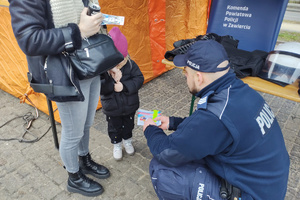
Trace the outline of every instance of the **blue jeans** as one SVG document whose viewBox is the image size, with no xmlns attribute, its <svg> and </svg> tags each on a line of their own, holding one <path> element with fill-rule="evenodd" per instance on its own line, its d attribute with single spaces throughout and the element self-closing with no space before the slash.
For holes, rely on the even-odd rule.
<svg viewBox="0 0 300 200">
<path fill-rule="evenodd" d="M 61 138 L 59 150 L 61 158 L 65 167 L 68 172 L 72 173 L 76 173 L 79 169 L 78 156 L 86 156 L 89 152 L 89 136 L 90 128 L 94 121 L 95 114 L 99 99 L 100 93 L 100 77 L 98 76 L 93 78 L 84 80 L 80 80 L 80 86 L 82 91 L 85 98 L 84 102 L 78 101 L 60 102 L 56 102 L 58 109 L 61 121 L 62 129 L 61 134 Z"/>
</svg>

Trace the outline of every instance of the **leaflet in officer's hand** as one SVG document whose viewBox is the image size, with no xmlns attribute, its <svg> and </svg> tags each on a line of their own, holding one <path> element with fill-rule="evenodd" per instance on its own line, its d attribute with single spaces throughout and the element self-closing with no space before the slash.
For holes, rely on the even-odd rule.
<svg viewBox="0 0 300 200">
<path fill-rule="evenodd" d="M 137 125 L 143 126 L 145 121 L 150 118 L 154 120 L 157 126 L 161 125 L 161 121 L 155 121 L 154 118 L 161 116 L 161 111 L 156 110 L 150 111 L 145 110 L 141 109 L 139 109 L 137 115 L 138 113 L 137 121 Z"/>
</svg>

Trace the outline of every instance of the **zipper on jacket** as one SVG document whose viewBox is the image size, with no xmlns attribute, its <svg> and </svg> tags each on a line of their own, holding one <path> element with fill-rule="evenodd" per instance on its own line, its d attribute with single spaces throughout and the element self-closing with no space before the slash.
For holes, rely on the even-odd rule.
<svg viewBox="0 0 300 200">
<path fill-rule="evenodd" d="M 88 38 L 84 36 L 83 39 L 84 40 L 90 45 Z"/>
<path fill-rule="evenodd" d="M 85 53 L 86 51 L 86 56 L 89 57 L 89 49 L 88 48 L 84 48 Z"/>
<path fill-rule="evenodd" d="M 75 92 L 79 93 L 79 91 L 77 87 L 74 83 L 72 77 L 71 73 L 72 75 L 72 67 L 70 66 L 71 64 L 69 58 L 67 56 L 68 52 L 64 52 L 66 51 L 62 52 L 62 53 L 66 58 L 68 63 L 69 73 L 70 80 L 73 85 L 75 88 Z"/>
<path fill-rule="evenodd" d="M 86 56 L 89 57 L 89 50 L 86 46 L 86 48 L 84 48 L 85 53 L 86 51 Z M 84 40 L 90 45 L 88 38 L 84 36 L 83 39 Z"/>
<path fill-rule="evenodd" d="M 70 67 L 70 61 L 68 60 L 69 74 L 70 80 L 74 87 L 75 87 L 75 90 L 78 94 L 79 92 L 79 91 L 77 87 L 74 83 L 72 77 L 72 67 Z"/>
</svg>

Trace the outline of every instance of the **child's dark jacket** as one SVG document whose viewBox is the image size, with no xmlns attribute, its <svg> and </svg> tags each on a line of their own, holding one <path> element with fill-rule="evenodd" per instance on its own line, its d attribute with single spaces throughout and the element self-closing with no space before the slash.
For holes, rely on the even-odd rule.
<svg viewBox="0 0 300 200">
<path fill-rule="evenodd" d="M 104 113 L 108 116 L 118 116 L 127 115 L 135 112 L 139 107 L 139 100 L 138 91 L 142 86 L 144 81 L 144 77 L 137 64 L 132 60 L 128 59 L 127 63 L 121 68 L 122 76 L 120 81 L 123 85 L 123 91 L 119 92 L 114 92 L 114 81 L 112 77 L 107 73 L 101 74 L 101 99 L 102 109 Z"/>
</svg>

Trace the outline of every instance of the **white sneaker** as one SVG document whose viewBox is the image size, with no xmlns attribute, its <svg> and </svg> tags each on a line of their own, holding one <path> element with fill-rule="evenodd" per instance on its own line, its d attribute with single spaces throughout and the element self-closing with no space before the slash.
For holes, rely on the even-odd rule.
<svg viewBox="0 0 300 200">
<path fill-rule="evenodd" d="M 113 156 L 115 160 L 121 160 L 123 155 L 122 154 L 122 142 L 120 142 L 115 144 L 114 145 L 113 152 Z"/>
<path fill-rule="evenodd" d="M 130 138 L 126 140 L 123 140 L 123 143 L 126 153 L 130 155 L 133 155 L 135 152 L 134 148 L 132 144 L 132 139 Z"/>
</svg>

